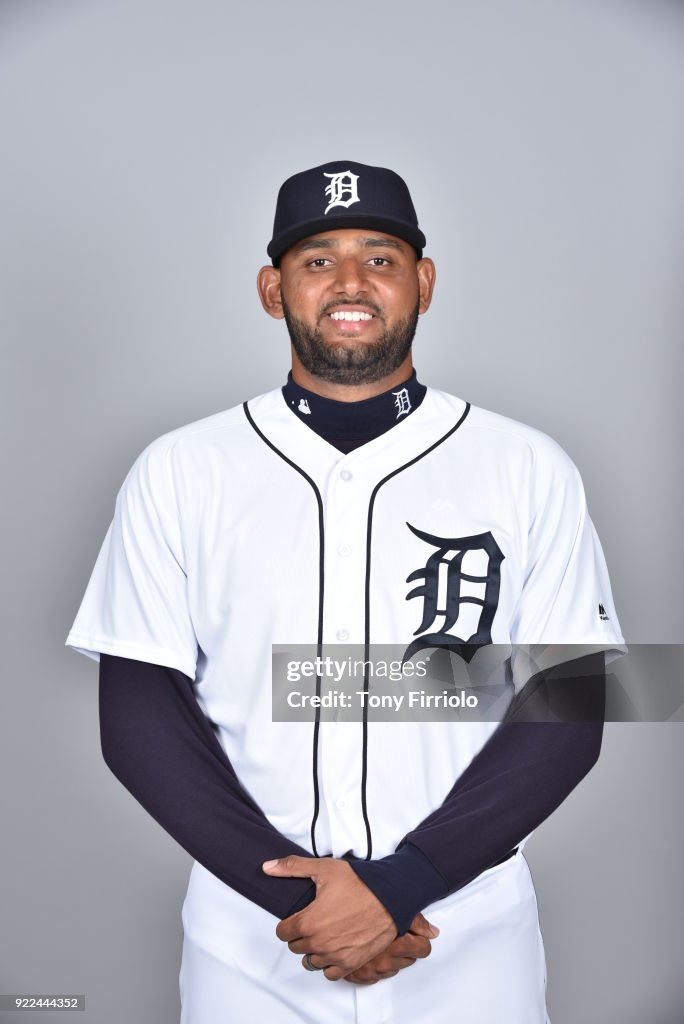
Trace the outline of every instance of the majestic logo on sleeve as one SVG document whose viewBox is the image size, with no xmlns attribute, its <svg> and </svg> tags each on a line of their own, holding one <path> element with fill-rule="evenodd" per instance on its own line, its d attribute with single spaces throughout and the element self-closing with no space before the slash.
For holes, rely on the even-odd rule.
<svg viewBox="0 0 684 1024">
<path fill-rule="evenodd" d="M 324 192 L 328 196 L 329 202 L 324 214 L 328 213 L 330 209 L 340 206 L 347 208 L 352 204 L 360 201 L 357 189 L 358 176 L 348 170 L 343 172 L 331 173 L 324 172 L 324 176 L 331 179 Z"/>
<path fill-rule="evenodd" d="M 407 388 L 404 387 L 397 391 L 392 393 L 395 398 L 395 407 L 397 410 L 397 414 L 395 418 L 397 421 L 400 417 L 409 413 L 411 409 L 411 405 Z"/>
<path fill-rule="evenodd" d="M 422 598 L 422 619 L 404 655 L 404 661 L 408 660 L 418 651 L 429 647 L 446 648 L 460 655 L 466 662 L 470 662 L 479 647 L 492 643 L 491 627 L 498 606 L 500 587 L 500 566 L 505 557 L 490 531 L 472 536 L 449 538 L 438 537 L 419 530 L 407 523 L 412 533 L 434 549 L 423 567 L 410 573 L 405 582 L 422 581 L 421 585 L 414 588 L 407 595 L 406 600 Z"/>
</svg>

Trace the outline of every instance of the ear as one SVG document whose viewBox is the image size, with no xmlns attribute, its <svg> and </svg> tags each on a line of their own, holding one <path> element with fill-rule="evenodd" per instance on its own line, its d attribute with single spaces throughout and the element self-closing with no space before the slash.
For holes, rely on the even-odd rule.
<svg viewBox="0 0 684 1024">
<path fill-rule="evenodd" d="M 436 276 L 436 270 L 433 261 L 429 258 L 425 257 L 420 259 L 417 263 L 417 270 L 419 282 L 419 313 L 423 313 L 427 311 L 431 302 Z"/>
<path fill-rule="evenodd" d="M 257 279 L 257 288 L 263 308 L 269 315 L 277 319 L 283 319 L 284 315 L 280 285 L 280 269 L 268 265 L 262 267 L 259 271 Z"/>
</svg>

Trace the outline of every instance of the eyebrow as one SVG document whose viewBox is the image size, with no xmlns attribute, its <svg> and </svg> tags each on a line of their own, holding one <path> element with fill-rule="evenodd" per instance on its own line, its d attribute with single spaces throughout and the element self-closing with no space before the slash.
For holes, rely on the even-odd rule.
<svg viewBox="0 0 684 1024">
<path fill-rule="evenodd" d="M 296 251 L 302 251 L 321 248 L 326 249 L 337 247 L 339 243 L 337 239 L 329 238 L 321 238 L 319 239 L 306 239 L 296 246 Z M 366 237 L 359 240 L 360 244 L 366 248 L 373 247 L 378 247 L 393 248 L 400 251 L 404 250 L 402 244 L 394 239 L 389 238 Z"/>
</svg>

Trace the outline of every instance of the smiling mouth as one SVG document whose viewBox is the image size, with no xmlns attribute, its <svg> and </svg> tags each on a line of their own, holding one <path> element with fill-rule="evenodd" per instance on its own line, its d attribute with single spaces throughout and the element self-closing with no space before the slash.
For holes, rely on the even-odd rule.
<svg viewBox="0 0 684 1024">
<path fill-rule="evenodd" d="M 375 319 L 374 315 L 366 312 L 355 311 L 351 312 L 337 311 L 327 314 L 330 319 L 337 322 L 342 321 L 351 322 L 369 321 Z"/>
</svg>

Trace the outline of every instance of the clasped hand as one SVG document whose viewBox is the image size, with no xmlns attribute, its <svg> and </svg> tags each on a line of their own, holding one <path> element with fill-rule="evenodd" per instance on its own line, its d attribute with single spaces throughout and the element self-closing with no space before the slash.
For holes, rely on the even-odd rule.
<svg viewBox="0 0 684 1024">
<path fill-rule="evenodd" d="M 265 862 L 263 870 L 272 876 L 312 878 L 316 886 L 316 898 L 310 905 L 280 922 L 275 933 L 294 953 L 309 954 L 312 965 L 323 970 L 326 979 L 333 981 L 342 979 L 359 984 L 372 984 L 395 975 L 402 969 L 429 955 L 431 951 L 431 940 L 440 932 L 419 913 L 414 919 L 409 932 L 400 937 L 391 915 L 345 860 L 329 858 L 309 858 L 292 855 L 275 861 Z"/>
</svg>

